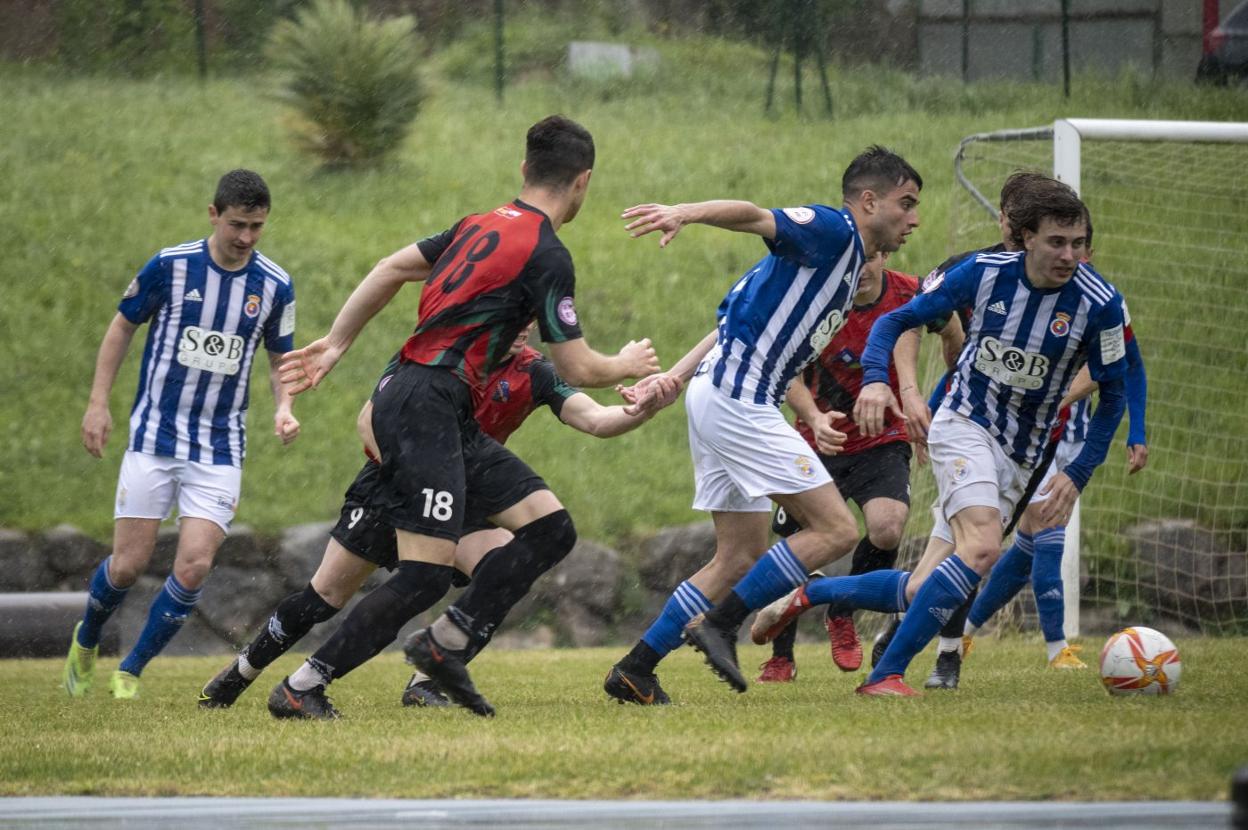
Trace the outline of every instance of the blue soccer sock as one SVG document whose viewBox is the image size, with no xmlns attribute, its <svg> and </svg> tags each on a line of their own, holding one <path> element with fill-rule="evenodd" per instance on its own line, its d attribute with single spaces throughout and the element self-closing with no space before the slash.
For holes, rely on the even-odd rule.
<svg viewBox="0 0 1248 830">
<path fill-rule="evenodd" d="M 129 589 L 115 587 L 109 576 L 108 571 L 112 556 L 110 555 L 97 568 L 90 582 L 88 602 L 82 622 L 78 629 L 77 640 L 79 646 L 90 649 L 98 645 L 103 625 L 123 601 Z"/>
<path fill-rule="evenodd" d="M 685 625 L 696 616 L 707 611 L 712 603 L 693 585 L 688 581 L 683 581 L 675 590 L 666 603 L 661 613 L 641 638 L 655 653 L 660 659 L 681 645 Z"/>
<path fill-rule="evenodd" d="M 782 597 L 807 581 L 807 569 L 791 550 L 787 540 L 781 539 L 767 551 L 732 590 L 750 610 L 761 608 Z"/>
<path fill-rule="evenodd" d="M 955 553 L 939 565 L 918 590 L 909 610 L 881 659 L 867 679 L 868 684 L 877 682 L 890 675 L 903 675 L 910 662 L 936 635 L 952 613 L 963 603 L 980 580 L 980 576 L 967 566 Z"/>
<path fill-rule="evenodd" d="M 1027 583 L 1032 573 L 1034 541 L 1032 536 L 1019 531 L 1016 535 L 1014 543 L 994 566 L 991 571 L 986 586 L 981 590 L 973 603 L 967 619 L 966 634 L 973 634 L 1012 599 Z"/>
<path fill-rule="evenodd" d="M 160 653 L 182 627 L 201 595 L 202 589 L 191 591 L 183 587 L 174 576 L 170 574 L 161 591 L 153 601 L 147 622 L 132 650 L 118 668 L 138 677 L 149 661 Z"/>
<path fill-rule="evenodd" d="M 1059 526 L 1042 531 L 1035 536 L 1034 564 L 1032 575 L 1032 582 L 1040 624 L 1046 644 L 1065 640 L 1064 627 L 1064 593 L 1061 575 L 1061 563 L 1065 541 L 1065 526 Z"/>
<path fill-rule="evenodd" d="M 910 573 L 905 571 L 891 570 L 879 570 L 855 576 L 817 578 L 806 584 L 806 594 L 812 605 L 830 604 L 847 611 L 857 609 L 891 613 L 905 611 L 905 593 Z"/>
</svg>

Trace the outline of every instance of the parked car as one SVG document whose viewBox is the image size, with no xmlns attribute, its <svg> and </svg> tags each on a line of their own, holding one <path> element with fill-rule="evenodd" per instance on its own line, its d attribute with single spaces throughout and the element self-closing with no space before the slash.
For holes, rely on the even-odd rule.
<svg viewBox="0 0 1248 830">
<path fill-rule="evenodd" d="M 1225 85 L 1232 81 L 1248 82 L 1248 0 L 1241 0 L 1210 34 L 1197 70 L 1196 81 Z"/>
</svg>

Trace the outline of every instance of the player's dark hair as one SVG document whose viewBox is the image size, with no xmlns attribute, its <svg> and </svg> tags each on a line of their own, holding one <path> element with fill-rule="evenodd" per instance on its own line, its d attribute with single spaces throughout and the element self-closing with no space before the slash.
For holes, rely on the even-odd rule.
<svg viewBox="0 0 1248 830">
<path fill-rule="evenodd" d="M 1009 175 L 1003 184 L 1000 192 L 999 205 L 1001 211 L 1006 212 L 1009 205 L 1017 198 L 1018 194 L 1031 185 L 1042 181 L 1051 180 L 1051 177 L 1039 172 L 1019 169 Z"/>
<path fill-rule="evenodd" d="M 1005 211 L 1013 242 L 1021 248 L 1023 244 L 1023 234 L 1025 230 L 1035 233 L 1044 219 L 1052 219 L 1059 225 L 1068 226 L 1087 221 L 1089 215 L 1084 204 L 1069 186 L 1049 177 L 1031 182 L 1020 191 Z"/>
<path fill-rule="evenodd" d="M 591 134 L 579 124 L 561 115 L 551 115 L 533 125 L 529 130 L 526 137 L 525 184 L 560 189 L 569 186 L 578 175 L 593 168 L 595 157 L 594 143 Z"/>
<path fill-rule="evenodd" d="M 248 211 L 260 208 L 268 210 L 271 206 L 271 199 L 268 187 L 259 174 L 245 169 L 235 169 L 222 176 L 218 183 L 212 204 L 220 214 L 230 207 L 241 207 Z"/>
<path fill-rule="evenodd" d="M 918 189 L 922 190 L 923 180 L 916 170 L 899 155 L 879 145 L 873 145 L 856 157 L 845 170 L 842 179 L 842 198 L 847 201 L 859 197 L 865 190 L 871 190 L 882 196 L 909 181 L 914 181 Z"/>
</svg>

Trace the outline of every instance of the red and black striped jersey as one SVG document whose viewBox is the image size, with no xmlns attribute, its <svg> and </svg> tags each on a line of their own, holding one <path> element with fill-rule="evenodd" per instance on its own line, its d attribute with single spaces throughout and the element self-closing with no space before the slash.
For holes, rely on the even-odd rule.
<svg viewBox="0 0 1248 830">
<path fill-rule="evenodd" d="M 482 430 L 500 443 L 504 443 L 532 412 L 544 404 L 558 417 L 565 401 L 579 391 L 559 377 L 552 363 L 540 351 L 526 346 L 521 352 L 492 373 L 484 385 L 474 392 L 474 416 Z"/>
<path fill-rule="evenodd" d="M 862 386 L 863 374 L 861 357 L 874 322 L 885 314 L 906 304 L 919 291 L 917 278 L 899 272 L 883 270 L 881 296 L 874 303 L 864 306 L 853 306 L 843 326 L 815 360 L 804 371 L 802 378 L 820 410 L 851 413 Z M 860 432 L 857 424 L 849 417 L 835 423 L 834 427 L 848 436 L 841 454 L 851 455 L 886 443 L 908 440 L 905 423 L 888 414 L 885 420 L 885 429 L 881 435 L 868 437 Z M 796 428 L 814 449 L 815 443 L 813 433 L 807 424 L 798 419 Z M 901 398 L 895 363 L 890 364 L 889 382 L 895 396 Z"/>
<path fill-rule="evenodd" d="M 481 386 L 492 370 L 502 362 L 520 331 L 535 317 L 544 342 L 564 342 L 581 337 L 574 302 L 575 275 L 570 254 L 557 237 L 547 215 L 518 199 L 488 212 L 466 217 L 451 228 L 417 243 L 423 256 L 434 266 L 422 290 L 417 325 L 400 352 L 404 361 L 451 369 L 473 388 Z"/>
</svg>

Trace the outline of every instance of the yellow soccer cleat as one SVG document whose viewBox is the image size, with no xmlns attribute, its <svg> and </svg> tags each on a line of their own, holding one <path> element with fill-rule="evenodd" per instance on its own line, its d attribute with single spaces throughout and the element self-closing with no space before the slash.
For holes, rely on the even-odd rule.
<svg viewBox="0 0 1248 830">
<path fill-rule="evenodd" d="M 1049 669 L 1068 670 L 1078 670 L 1087 668 L 1086 664 L 1075 654 L 1082 650 L 1082 646 L 1065 646 L 1049 663 Z"/>
<path fill-rule="evenodd" d="M 98 654 L 98 646 L 90 649 L 82 647 L 78 644 L 77 634 L 82 624 L 81 620 L 74 628 L 67 658 L 63 671 L 62 686 L 70 697 L 82 697 L 86 695 L 93 683 L 95 665 Z"/>
<path fill-rule="evenodd" d="M 110 678 L 110 690 L 114 698 L 120 700 L 136 699 L 139 695 L 139 677 L 117 669 Z"/>
</svg>

